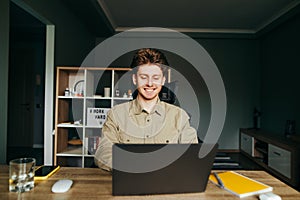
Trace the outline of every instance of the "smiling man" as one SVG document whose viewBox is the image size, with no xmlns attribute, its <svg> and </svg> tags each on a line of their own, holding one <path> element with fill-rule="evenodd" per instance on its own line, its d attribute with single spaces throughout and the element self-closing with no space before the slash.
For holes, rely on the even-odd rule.
<svg viewBox="0 0 300 200">
<path fill-rule="evenodd" d="M 168 63 L 163 53 L 156 49 L 140 49 L 135 55 L 131 65 L 133 68 L 132 80 L 138 91 L 136 99 L 129 102 L 117 105 L 111 109 L 108 113 L 107 119 L 102 129 L 102 134 L 100 139 L 100 143 L 95 155 L 95 162 L 98 167 L 111 171 L 112 159 L 112 143 L 132 143 L 136 144 L 157 143 L 197 143 L 197 131 L 189 125 L 189 118 L 186 112 L 182 109 L 176 106 L 160 101 L 159 94 L 165 82 Z"/>
</svg>

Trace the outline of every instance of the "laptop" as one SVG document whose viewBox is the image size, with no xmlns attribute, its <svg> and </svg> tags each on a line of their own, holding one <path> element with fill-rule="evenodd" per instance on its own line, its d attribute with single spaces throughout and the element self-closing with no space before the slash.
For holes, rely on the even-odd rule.
<svg viewBox="0 0 300 200">
<path fill-rule="evenodd" d="M 112 173 L 112 191 L 113 195 L 141 195 L 156 194 L 179 193 L 201 192 L 205 191 L 216 153 L 218 145 L 216 144 L 210 145 L 206 144 L 113 144 L 112 164 L 113 168 Z M 203 158 L 199 158 L 199 153 L 202 146 L 202 150 L 206 148 L 208 152 Z"/>
</svg>

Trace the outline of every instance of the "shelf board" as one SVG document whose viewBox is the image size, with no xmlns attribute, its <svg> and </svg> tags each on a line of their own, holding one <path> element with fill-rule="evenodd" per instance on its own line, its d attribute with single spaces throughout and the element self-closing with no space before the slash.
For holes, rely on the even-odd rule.
<svg viewBox="0 0 300 200">
<path fill-rule="evenodd" d="M 126 97 L 128 98 L 122 97 L 115 97 L 112 99 L 117 100 L 132 100 L 134 98 L 130 97 Z"/>
<path fill-rule="evenodd" d="M 94 155 L 86 154 L 84 154 L 84 157 L 94 157 Z"/>
<path fill-rule="evenodd" d="M 101 125 L 97 126 L 87 126 L 89 125 L 85 126 L 85 128 L 94 128 L 92 129 L 102 128 L 103 126 L 104 125 L 99 126 Z"/>
<path fill-rule="evenodd" d="M 115 100 L 119 100 L 126 101 L 134 99 L 130 97 L 125 98 L 127 97 L 107 97 L 93 96 L 88 96 L 90 97 L 85 97 L 86 99 L 90 99 L 94 100 L 92 99 L 107 100 L 111 100 L 111 99 Z"/>
<path fill-rule="evenodd" d="M 70 147 L 61 152 L 56 154 L 56 156 L 78 156 L 76 157 L 80 156 L 84 155 L 82 153 L 82 146 L 78 147 Z"/>
<path fill-rule="evenodd" d="M 64 123 L 57 124 L 57 127 L 60 128 L 82 128 L 83 127 L 82 123 L 81 125 L 69 124 L 65 123 Z"/>
<path fill-rule="evenodd" d="M 264 154 L 268 155 L 266 154 L 268 154 L 268 150 L 260 147 L 255 147 L 255 151 L 256 150 L 261 153 Z"/>
<path fill-rule="evenodd" d="M 109 97 L 93 96 L 82 97 L 72 96 L 58 96 L 59 99 L 85 99 L 83 98 L 90 99 L 94 99 L 109 100 L 113 99 L 116 100 L 122 100 L 126 101 L 134 99 L 130 97 Z"/>
<path fill-rule="evenodd" d="M 107 100 L 111 100 L 112 98 L 113 97 L 109 97 L 95 96 L 87 96 L 86 99 L 96 99 Z"/>
<path fill-rule="evenodd" d="M 264 162 L 262 158 L 259 158 L 253 157 L 253 160 L 258 164 L 263 167 L 268 168 L 268 164 Z"/>
<path fill-rule="evenodd" d="M 58 96 L 59 99 L 84 99 L 84 97 L 76 96 Z"/>
</svg>

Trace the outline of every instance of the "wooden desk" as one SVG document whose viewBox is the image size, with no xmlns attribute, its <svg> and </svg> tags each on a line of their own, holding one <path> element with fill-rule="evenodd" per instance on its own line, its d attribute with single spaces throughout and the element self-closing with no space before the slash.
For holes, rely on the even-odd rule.
<svg viewBox="0 0 300 200">
<path fill-rule="evenodd" d="M 225 190 L 221 189 L 209 182 L 208 183 L 206 191 L 202 193 L 168 194 L 164 195 L 129 196 L 112 196 L 112 177 L 109 173 L 97 168 L 71 168 L 63 167 L 55 174 L 47 180 L 43 181 L 36 181 L 35 187 L 32 191 L 21 194 L 23 199 L 49 199 L 62 200 L 69 199 L 73 200 L 80 199 L 145 199 L 155 200 L 157 199 L 161 200 L 170 199 L 176 200 L 197 199 L 205 199 L 209 200 L 222 199 L 239 199 Z M 281 196 L 283 200 L 288 199 L 293 200 L 300 199 L 300 193 L 285 184 L 267 173 L 263 171 L 237 171 L 240 173 L 269 185 L 273 187 L 273 192 Z M 0 166 L 0 199 L 17 199 L 18 194 L 8 192 L 8 166 Z M 74 181 L 72 188 L 67 193 L 61 194 L 55 194 L 51 192 L 51 187 L 58 179 L 68 178 Z M 258 199 L 259 198 L 256 196 L 248 197 L 242 199 L 244 200 Z"/>
</svg>

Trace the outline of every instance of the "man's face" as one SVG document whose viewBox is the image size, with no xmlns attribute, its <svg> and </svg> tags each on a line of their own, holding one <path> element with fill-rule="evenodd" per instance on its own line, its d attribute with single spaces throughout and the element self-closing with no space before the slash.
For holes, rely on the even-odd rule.
<svg viewBox="0 0 300 200">
<path fill-rule="evenodd" d="M 159 66 L 152 64 L 146 64 L 139 66 L 137 73 L 133 75 L 133 82 L 137 87 L 139 93 L 139 97 L 144 99 L 145 100 L 152 100 L 156 98 L 161 90 L 163 85 L 165 81 L 165 77 L 164 77 L 161 69 Z"/>
</svg>

